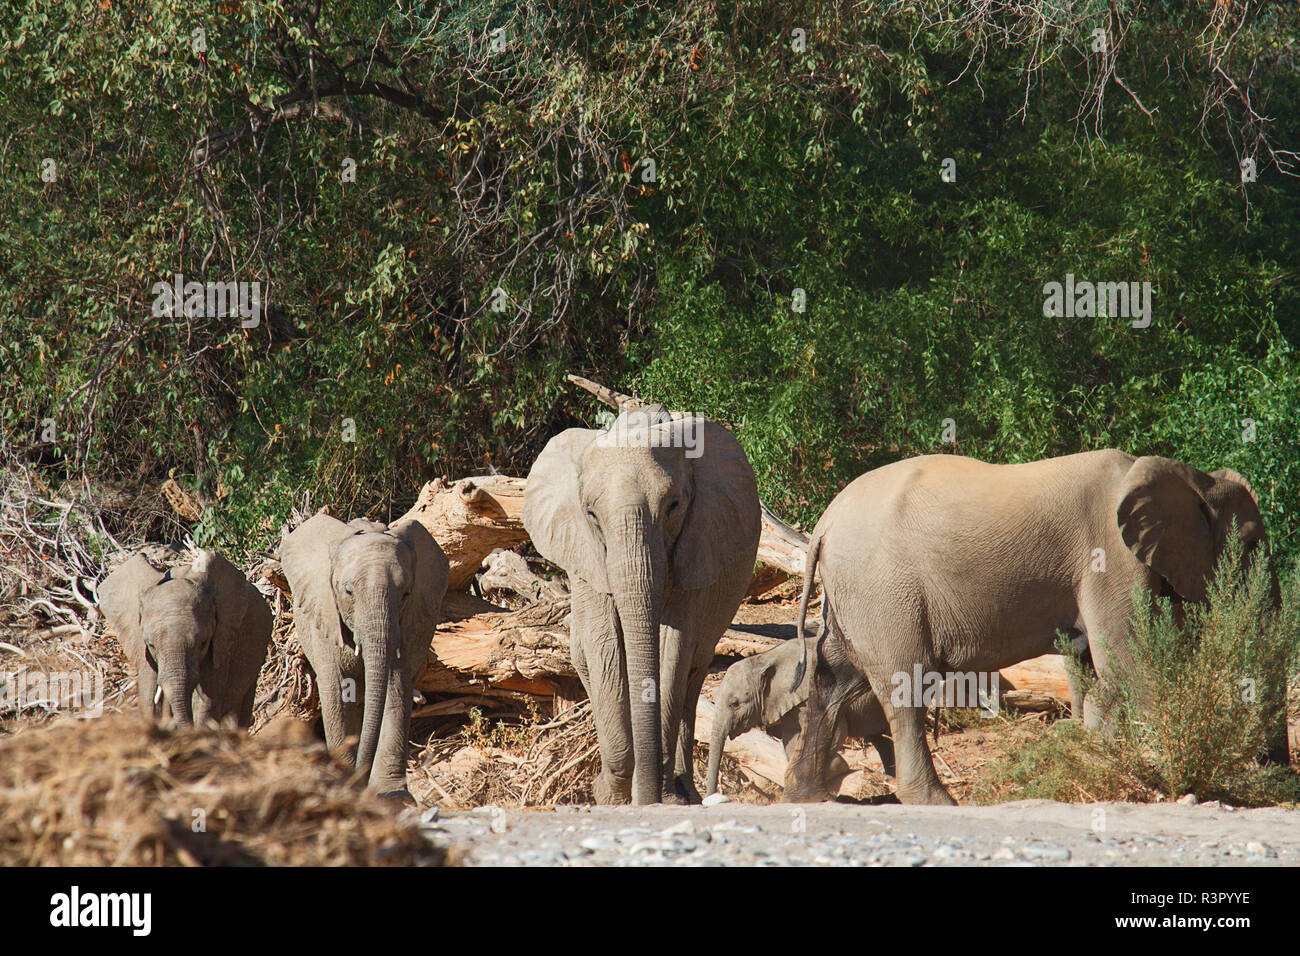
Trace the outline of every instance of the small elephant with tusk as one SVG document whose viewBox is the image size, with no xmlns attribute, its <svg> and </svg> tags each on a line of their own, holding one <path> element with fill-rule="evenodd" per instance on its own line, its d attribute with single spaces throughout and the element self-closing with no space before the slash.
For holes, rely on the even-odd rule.
<svg viewBox="0 0 1300 956">
<path fill-rule="evenodd" d="M 316 678 L 326 741 L 331 750 L 355 750 L 355 765 L 379 794 L 408 799 L 405 781 L 408 743 L 415 682 L 427 660 L 449 578 L 449 561 L 433 537 L 421 524 L 409 519 L 387 525 L 361 518 L 346 523 L 320 512 L 290 533 L 282 540 L 278 554 L 292 593 L 296 634 Z"/>
<path fill-rule="evenodd" d="M 140 706 L 158 717 L 165 703 L 175 721 L 182 726 L 233 717 L 240 727 L 250 726 L 258 676 L 271 642 L 272 612 L 263 596 L 234 565 L 215 552 L 203 550 L 192 563 L 163 571 L 139 553 L 120 565 L 98 587 L 99 608 L 113 628 L 136 672 Z"/>
<path fill-rule="evenodd" d="M 782 741 L 788 759 L 792 759 L 801 740 L 811 682 L 807 673 L 796 687 L 793 680 L 806 654 L 817 655 L 817 637 L 790 640 L 772 649 L 734 663 L 728 669 L 714 697 L 717 709 L 712 729 L 706 787 L 707 796 L 717 792 L 719 764 L 726 742 L 759 725 Z M 819 766 L 827 768 L 819 784 L 828 790 L 835 781 L 849 770 L 835 753 L 848 735 L 863 738 L 877 748 L 886 774 L 894 774 L 894 755 L 883 710 L 868 682 L 843 656 L 822 654 L 818 656 L 818 665 L 830 670 L 838 698 L 843 700 L 832 736 L 826 739 L 828 750 Z"/>
</svg>

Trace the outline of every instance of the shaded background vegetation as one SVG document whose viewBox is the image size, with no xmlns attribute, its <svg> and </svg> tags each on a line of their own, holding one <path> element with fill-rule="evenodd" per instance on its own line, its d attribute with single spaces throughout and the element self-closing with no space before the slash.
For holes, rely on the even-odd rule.
<svg viewBox="0 0 1300 956">
<path fill-rule="evenodd" d="M 837 490 L 865 468 L 942 449 L 942 420 L 953 418 L 960 453 L 1016 462 L 1110 445 L 1243 472 L 1259 490 L 1279 553 L 1300 552 L 1300 296 L 1296 289 L 1300 194 L 1293 154 L 1300 111 L 1296 7 L 1233 1 L 990 5 L 979 20 L 962 4 L 555 2 L 70 2 L 23 4 L 0 25 L 0 438 L 7 452 L 40 461 L 51 477 L 157 484 L 170 473 L 207 503 L 194 537 L 235 550 L 271 546 L 287 509 L 306 494 L 348 512 L 400 510 L 425 479 L 497 469 L 521 475 L 556 429 L 594 421 L 595 406 L 563 384 L 569 371 L 735 424 L 772 507 L 810 525 Z M 151 286 L 177 273 L 198 281 L 262 281 L 270 311 L 254 330 L 227 319 L 153 317 Z M 1070 274 L 1095 281 L 1151 281 L 1153 325 L 1135 330 L 1122 317 L 1044 319 L 1042 285 Z M 1241 158 L 1257 162 L 1258 181 L 1241 183 Z M 1097 26 L 1111 39 L 1103 54 L 1088 39 Z M 956 182 L 940 179 L 942 159 L 956 160 Z M 56 441 L 41 441 L 45 418 L 57 423 Z"/>
</svg>

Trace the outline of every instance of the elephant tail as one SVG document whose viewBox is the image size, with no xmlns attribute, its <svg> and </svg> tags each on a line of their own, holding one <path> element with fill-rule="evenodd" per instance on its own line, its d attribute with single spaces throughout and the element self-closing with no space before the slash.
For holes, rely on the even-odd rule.
<svg viewBox="0 0 1300 956">
<path fill-rule="evenodd" d="M 809 544 L 806 556 L 804 585 L 802 590 L 796 627 L 796 639 L 803 644 L 803 655 L 796 669 L 790 691 L 796 690 L 802 682 L 807 671 L 808 657 L 808 647 L 805 639 L 805 626 L 807 610 L 814 581 L 823 538 L 821 534 L 815 533 Z M 828 600 L 823 594 L 823 605 Z"/>
</svg>

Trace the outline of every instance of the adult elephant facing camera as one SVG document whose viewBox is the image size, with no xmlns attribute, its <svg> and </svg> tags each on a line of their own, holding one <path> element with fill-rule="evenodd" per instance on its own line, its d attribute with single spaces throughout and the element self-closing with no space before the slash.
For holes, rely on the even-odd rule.
<svg viewBox="0 0 1300 956">
<path fill-rule="evenodd" d="M 801 634 L 811 580 L 819 563 L 827 602 L 823 612 L 827 634 L 869 680 L 886 713 L 895 746 L 899 797 L 905 803 L 954 803 L 937 777 L 924 737 L 924 705 L 893 699 L 900 675 L 908 679 L 916 666 L 927 672 L 988 673 L 1052 651 L 1058 630 L 1074 635 L 1076 648 L 1085 640 L 1100 682 L 1082 707 L 1091 726 L 1105 723 L 1114 676 L 1131 670 L 1130 625 L 1135 584 L 1176 601 L 1203 602 L 1211 574 L 1234 524 L 1246 555 L 1268 556 L 1265 528 L 1254 492 L 1240 475 L 1227 469 L 1207 474 L 1178 461 L 1105 450 L 1016 465 L 993 465 L 958 456 L 925 456 L 895 463 L 860 476 L 836 497 L 818 523 L 810 541 L 799 627 Z M 812 720 L 788 772 L 787 800 L 819 799 L 821 741 L 835 725 L 837 704 L 824 682 L 814 681 L 808 707 L 823 718 Z M 1285 721 L 1271 733 L 1269 757 L 1286 762 Z"/>
<path fill-rule="evenodd" d="M 449 578 L 448 560 L 426 528 L 411 520 L 388 526 L 361 518 L 348 523 L 320 513 L 291 532 L 281 543 L 280 560 L 293 595 L 295 631 L 316 677 L 327 744 L 332 750 L 341 748 L 348 737 L 359 738 L 354 764 L 381 794 L 404 794 L 407 745 L 415 679 L 425 664 Z"/>
<path fill-rule="evenodd" d="M 571 585 L 571 654 L 593 707 L 602 765 L 592 790 L 599 803 L 699 802 L 693 778 L 694 717 L 697 700 L 717 643 L 730 622 L 751 581 L 760 532 L 759 502 L 753 472 L 738 442 L 722 427 L 698 416 L 674 420 L 661 405 L 623 412 L 608 430 L 568 429 L 551 439 L 529 473 L 522 520 L 538 552 L 567 571 Z"/>
</svg>

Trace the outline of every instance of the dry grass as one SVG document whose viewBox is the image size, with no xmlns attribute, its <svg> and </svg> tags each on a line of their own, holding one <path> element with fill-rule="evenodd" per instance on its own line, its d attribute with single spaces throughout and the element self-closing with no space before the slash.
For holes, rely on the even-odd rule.
<svg viewBox="0 0 1300 956">
<path fill-rule="evenodd" d="M 399 807 L 368 792 L 347 767 L 334 760 L 304 725 L 288 719 L 275 722 L 253 739 L 234 729 L 170 731 L 131 712 L 87 721 L 62 720 L 0 741 L 0 865 L 435 865 L 445 862 L 445 852 L 426 842 L 414 821 L 399 818 Z"/>
<path fill-rule="evenodd" d="M 413 761 L 407 782 L 419 801 L 459 809 L 488 805 L 507 807 L 546 806 L 593 802 L 590 786 L 599 768 L 599 752 L 590 704 L 583 700 L 551 720 L 541 723 L 534 713 L 517 722 L 491 724 L 472 713 L 470 723 L 451 738 L 430 739 Z"/>
</svg>

